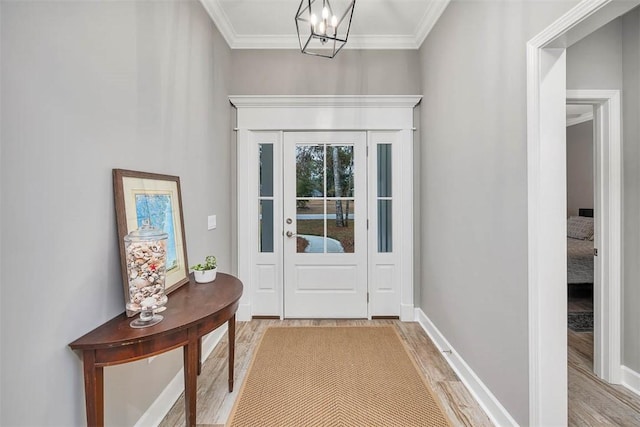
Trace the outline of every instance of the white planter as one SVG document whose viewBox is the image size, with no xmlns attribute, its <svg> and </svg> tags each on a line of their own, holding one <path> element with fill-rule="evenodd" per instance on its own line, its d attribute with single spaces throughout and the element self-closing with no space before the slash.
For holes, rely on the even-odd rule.
<svg viewBox="0 0 640 427">
<path fill-rule="evenodd" d="M 216 267 L 216 269 L 200 271 L 194 271 L 194 277 L 196 282 L 199 283 L 208 283 L 214 281 L 216 277 L 217 269 Z"/>
</svg>

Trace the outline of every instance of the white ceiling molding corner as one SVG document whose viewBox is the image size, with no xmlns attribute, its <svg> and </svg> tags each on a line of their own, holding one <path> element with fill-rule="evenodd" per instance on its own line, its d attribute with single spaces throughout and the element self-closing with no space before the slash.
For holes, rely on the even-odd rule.
<svg viewBox="0 0 640 427">
<path fill-rule="evenodd" d="M 232 48 L 237 36 L 229 19 L 220 4 L 218 0 L 200 0 L 201 3 L 218 29 L 229 46 Z"/>
<path fill-rule="evenodd" d="M 589 121 L 593 120 L 593 113 L 586 113 L 576 117 L 567 118 L 566 123 L 566 127 L 574 126 L 575 125 Z"/>
<path fill-rule="evenodd" d="M 415 42 L 418 49 L 420 47 L 439 19 L 451 0 L 432 0 L 427 9 L 424 16 L 420 22 L 420 24 L 416 31 Z"/>
</svg>

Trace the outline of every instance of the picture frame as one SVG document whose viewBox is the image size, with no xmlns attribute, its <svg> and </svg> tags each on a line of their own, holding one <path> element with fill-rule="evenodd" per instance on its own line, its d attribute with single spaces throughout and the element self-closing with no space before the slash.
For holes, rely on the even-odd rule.
<svg viewBox="0 0 640 427">
<path fill-rule="evenodd" d="M 125 299 L 125 305 L 130 302 L 124 237 L 141 226 L 143 220 L 149 220 L 151 225 L 161 229 L 169 235 L 167 242 L 167 266 L 165 284 L 165 291 L 167 295 L 189 282 L 189 276 L 180 183 L 180 178 L 175 176 L 121 169 L 113 169 L 113 182 L 122 282 Z M 127 315 L 132 316 L 136 314 L 127 310 Z"/>
</svg>

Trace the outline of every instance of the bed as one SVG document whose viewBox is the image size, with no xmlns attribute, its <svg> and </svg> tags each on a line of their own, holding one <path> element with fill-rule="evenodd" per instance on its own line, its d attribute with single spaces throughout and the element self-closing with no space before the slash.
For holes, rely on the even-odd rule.
<svg viewBox="0 0 640 427">
<path fill-rule="evenodd" d="M 584 284 L 593 284 L 594 280 L 594 253 L 593 230 L 593 209 L 580 209 L 577 217 L 573 216 L 568 219 L 567 226 L 567 280 L 569 285 Z"/>
</svg>

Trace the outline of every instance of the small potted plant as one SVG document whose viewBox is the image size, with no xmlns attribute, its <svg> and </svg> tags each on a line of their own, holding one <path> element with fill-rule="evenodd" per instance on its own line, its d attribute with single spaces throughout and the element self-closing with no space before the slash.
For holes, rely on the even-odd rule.
<svg viewBox="0 0 640 427">
<path fill-rule="evenodd" d="M 205 257 L 205 261 L 204 264 L 199 263 L 190 267 L 194 272 L 194 278 L 197 283 L 208 283 L 214 281 L 216 277 L 217 269 L 217 261 L 215 256 L 210 255 Z"/>
</svg>

